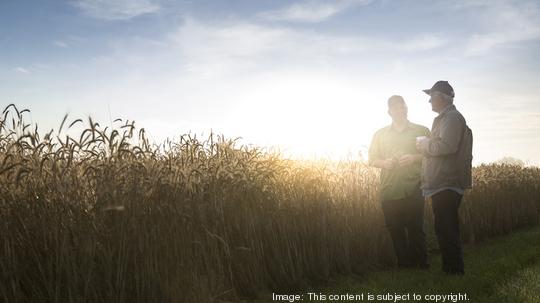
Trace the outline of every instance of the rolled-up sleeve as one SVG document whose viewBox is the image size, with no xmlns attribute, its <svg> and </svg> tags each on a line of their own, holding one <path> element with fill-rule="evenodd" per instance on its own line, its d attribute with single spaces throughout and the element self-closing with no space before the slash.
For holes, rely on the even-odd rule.
<svg viewBox="0 0 540 303">
<path fill-rule="evenodd" d="M 441 123 L 440 136 L 431 138 L 423 141 L 421 144 L 421 152 L 426 156 L 437 157 L 456 153 L 458 151 L 464 125 L 458 115 L 447 115 Z"/>
</svg>

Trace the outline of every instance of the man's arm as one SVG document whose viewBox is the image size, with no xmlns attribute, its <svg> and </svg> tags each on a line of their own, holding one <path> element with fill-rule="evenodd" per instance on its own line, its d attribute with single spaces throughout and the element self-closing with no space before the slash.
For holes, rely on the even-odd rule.
<svg viewBox="0 0 540 303">
<path fill-rule="evenodd" d="M 399 165 L 401 166 L 405 166 L 410 165 L 416 163 L 422 162 L 423 156 L 418 150 L 418 153 L 406 154 L 402 155 L 399 160 Z M 420 134 L 425 137 L 428 138 L 430 137 L 430 130 L 426 127 L 421 126 L 421 130 Z"/>
<path fill-rule="evenodd" d="M 381 153 L 378 133 L 375 133 L 375 134 L 372 139 L 372 141 L 369 148 L 369 152 L 368 161 L 369 165 L 374 167 L 386 169 L 391 169 L 393 165 L 393 164 L 392 160 L 388 159 L 383 159 Z"/>
<path fill-rule="evenodd" d="M 442 122 L 440 136 L 435 138 L 426 139 L 418 143 L 417 147 L 422 154 L 426 156 L 430 156 L 434 157 L 447 155 L 456 153 L 458 151 L 459 145 L 463 131 L 464 124 L 458 115 L 448 115 Z"/>
<path fill-rule="evenodd" d="M 384 160 L 380 159 L 382 160 L 377 160 L 373 161 L 370 165 L 374 167 L 385 169 L 387 169 L 388 170 L 393 168 L 394 167 L 394 163 L 392 159 L 388 159 Z"/>
<path fill-rule="evenodd" d="M 405 154 L 400 157 L 399 161 L 399 165 L 401 166 L 405 166 L 413 164 L 422 161 L 423 155 L 419 153 L 417 154 Z"/>
</svg>

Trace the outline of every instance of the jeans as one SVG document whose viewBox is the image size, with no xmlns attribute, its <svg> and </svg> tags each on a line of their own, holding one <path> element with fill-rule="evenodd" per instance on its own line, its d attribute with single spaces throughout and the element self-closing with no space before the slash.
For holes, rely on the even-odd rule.
<svg viewBox="0 0 540 303">
<path fill-rule="evenodd" d="M 448 273 L 463 274 L 464 268 L 462 246 L 460 236 L 458 210 L 463 196 L 455 191 L 449 190 L 444 190 L 432 196 L 432 207 L 434 215 L 434 226 L 442 258 L 442 270 Z"/>
<path fill-rule="evenodd" d="M 425 201 L 419 190 L 413 194 L 402 199 L 382 201 L 382 208 L 387 228 L 390 234 L 397 259 L 399 267 L 418 267 L 425 268 L 429 266 L 427 258 L 426 236 L 424 230 L 424 207 Z"/>
</svg>

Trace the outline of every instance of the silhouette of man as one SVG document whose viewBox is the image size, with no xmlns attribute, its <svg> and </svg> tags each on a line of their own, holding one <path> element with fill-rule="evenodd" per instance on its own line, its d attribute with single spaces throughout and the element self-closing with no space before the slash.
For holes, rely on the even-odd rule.
<svg viewBox="0 0 540 303">
<path fill-rule="evenodd" d="M 409 122 L 407 117 L 408 109 L 404 100 L 401 96 L 393 95 L 388 100 L 388 113 L 392 119 L 392 124 L 379 130 L 374 135 L 369 150 L 369 162 L 372 166 L 381 168 L 381 188 L 380 193 L 382 208 L 387 228 L 391 237 L 399 268 L 417 267 L 422 268 L 428 268 L 425 231 L 423 227 L 424 221 L 424 206 L 425 202 L 420 189 L 422 156 L 415 147 L 416 137 L 429 135 L 429 129 L 423 126 Z"/>
<path fill-rule="evenodd" d="M 442 257 L 442 270 L 449 274 L 464 275 L 464 268 L 462 246 L 460 236 L 458 211 L 465 189 L 471 188 L 472 139 L 472 132 L 466 123 L 465 119 L 452 103 L 455 95 L 452 86 L 446 81 L 438 81 L 430 88 L 423 91 L 431 96 L 429 100 L 433 111 L 439 114 L 434 120 L 429 138 L 417 141 L 417 148 L 424 156 L 422 168 L 422 189 L 425 197 L 431 197 L 434 216 L 434 226 Z"/>
</svg>

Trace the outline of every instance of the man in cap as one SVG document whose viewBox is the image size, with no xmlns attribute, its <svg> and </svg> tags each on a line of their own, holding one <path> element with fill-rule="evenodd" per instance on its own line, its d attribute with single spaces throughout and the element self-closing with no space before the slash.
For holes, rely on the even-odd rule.
<svg viewBox="0 0 540 303">
<path fill-rule="evenodd" d="M 422 189 L 425 197 L 431 197 L 434 216 L 434 226 L 442 257 L 442 270 L 449 274 L 464 275 L 464 269 L 462 247 L 459 226 L 458 210 L 465 190 L 471 188 L 472 139 L 472 132 L 468 126 L 465 119 L 452 103 L 455 95 L 452 86 L 446 81 L 438 81 L 430 89 L 422 90 L 430 96 L 431 109 L 439 115 L 434 120 L 429 138 L 417 141 L 417 148 L 424 156 L 422 168 Z"/>
<path fill-rule="evenodd" d="M 424 206 L 425 202 L 420 189 L 420 177 L 422 156 L 416 149 L 415 145 L 416 137 L 429 135 L 429 129 L 423 126 L 409 122 L 407 118 L 408 110 L 404 99 L 400 96 L 394 95 L 388 99 L 388 113 L 392 119 L 392 124 L 379 130 L 374 135 L 369 150 L 369 161 L 370 165 L 381 168 L 381 187 L 380 194 L 384 218 L 391 237 L 399 268 L 408 268 L 413 267 L 425 269 L 430 268 L 427 259 L 426 239 L 423 226 L 424 222 Z"/>
</svg>

